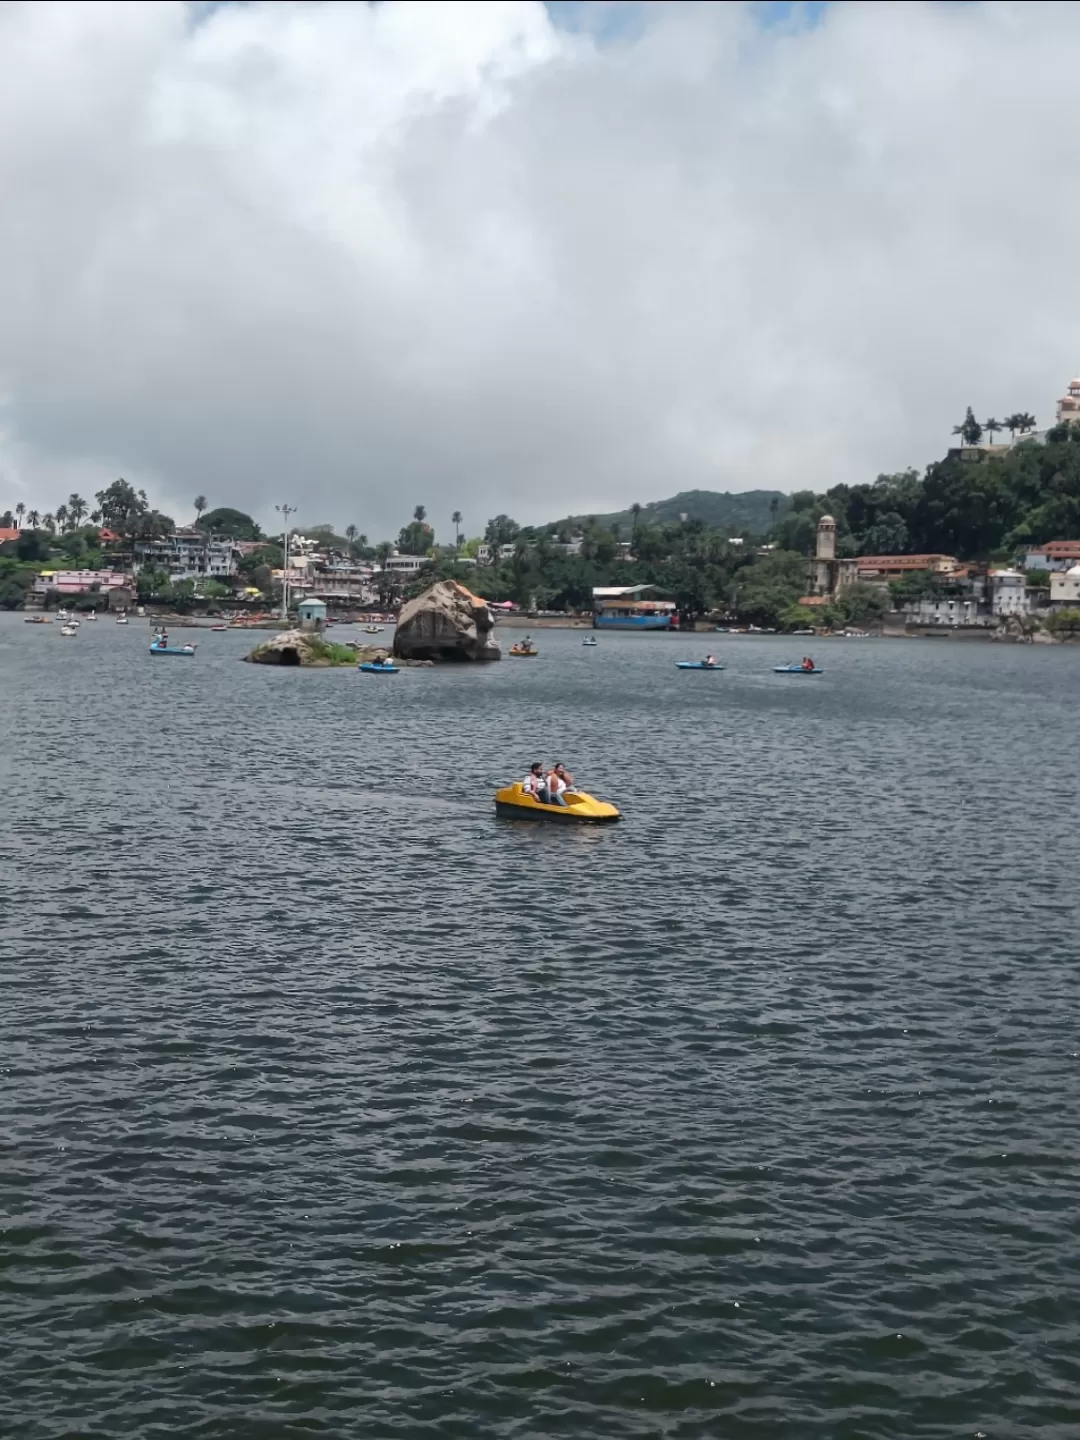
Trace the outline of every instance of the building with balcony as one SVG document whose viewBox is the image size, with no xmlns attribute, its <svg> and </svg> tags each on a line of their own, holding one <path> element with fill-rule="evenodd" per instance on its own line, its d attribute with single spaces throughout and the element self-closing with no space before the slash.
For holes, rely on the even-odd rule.
<svg viewBox="0 0 1080 1440">
<path fill-rule="evenodd" d="M 237 574 L 240 554 L 234 541 L 213 537 L 196 530 L 178 530 L 170 535 L 156 540 L 135 540 L 133 548 L 134 567 L 136 571 L 146 568 L 164 571 L 173 581 L 214 579 L 224 581 Z"/>
</svg>

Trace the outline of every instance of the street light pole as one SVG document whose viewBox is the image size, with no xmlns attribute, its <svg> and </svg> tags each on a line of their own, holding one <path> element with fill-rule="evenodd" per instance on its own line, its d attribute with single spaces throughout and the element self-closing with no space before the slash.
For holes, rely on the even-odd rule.
<svg viewBox="0 0 1080 1440">
<path fill-rule="evenodd" d="M 287 623 L 288 615 L 288 579 L 289 557 L 289 515 L 297 512 L 296 508 L 285 504 L 275 506 L 276 510 L 282 514 L 284 523 L 283 546 L 282 608 L 281 617 L 283 623 Z"/>
</svg>

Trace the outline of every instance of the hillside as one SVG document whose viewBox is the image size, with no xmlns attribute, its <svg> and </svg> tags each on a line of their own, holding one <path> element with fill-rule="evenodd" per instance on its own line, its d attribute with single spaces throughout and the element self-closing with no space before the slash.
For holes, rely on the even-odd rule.
<svg viewBox="0 0 1080 1440">
<path fill-rule="evenodd" d="M 653 524 L 678 521 L 681 515 L 700 520 L 710 527 L 723 531 L 765 533 L 770 530 L 777 516 L 783 514 L 789 506 L 790 497 L 778 491 L 758 490 L 734 493 L 695 490 L 680 493 L 671 498 L 641 506 L 641 521 Z M 555 523 L 581 526 L 588 518 L 607 529 L 616 524 L 628 536 L 634 520 L 631 511 L 627 509 L 619 512 L 589 516 L 577 515 Z M 778 503 L 775 516 L 772 507 L 774 499 Z"/>
</svg>

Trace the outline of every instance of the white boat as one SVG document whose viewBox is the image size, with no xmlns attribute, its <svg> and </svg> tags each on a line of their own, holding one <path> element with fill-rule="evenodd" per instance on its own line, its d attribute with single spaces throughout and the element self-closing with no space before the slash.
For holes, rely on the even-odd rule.
<svg viewBox="0 0 1080 1440">
<path fill-rule="evenodd" d="M 69 626 L 70 626 L 76 629 L 80 628 L 80 620 L 73 617 L 71 617 L 67 622 Z"/>
<path fill-rule="evenodd" d="M 77 630 L 73 625 L 67 624 L 62 626 L 59 632 L 61 636 L 69 637 L 73 637 L 77 635 Z"/>
<path fill-rule="evenodd" d="M 83 616 L 88 621 L 96 621 L 98 617 L 95 610 L 91 610 Z"/>
<path fill-rule="evenodd" d="M 128 625 L 128 620 L 126 615 L 122 615 L 117 618 L 116 623 L 118 625 Z"/>
<path fill-rule="evenodd" d="M 64 608 L 62 607 L 57 610 L 57 619 L 61 621 L 66 622 L 69 618 L 69 612 Z"/>
</svg>

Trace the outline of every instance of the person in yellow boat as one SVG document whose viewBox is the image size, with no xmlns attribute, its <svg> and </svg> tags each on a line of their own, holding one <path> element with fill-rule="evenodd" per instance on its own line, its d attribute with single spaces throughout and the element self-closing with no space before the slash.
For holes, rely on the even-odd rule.
<svg viewBox="0 0 1080 1440">
<path fill-rule="evenodd" d="M 548 790 L 543 767 L 541 762 L 534 762 L 531 766 L 528 774 L 522 784 L 522 788 L 525 793 L 530 794 L 543 803 L 548 803 Z"/>
<path fill-rule="evenodd" d="M 557 762 L 546 778 L 546 785 L 549 798 L 548 803 L 565 807 L 567 803 L 564 797 L 566 792 L 575 789 L 574 777 L 568 772 L 563 762 Z"/>
</svg>

